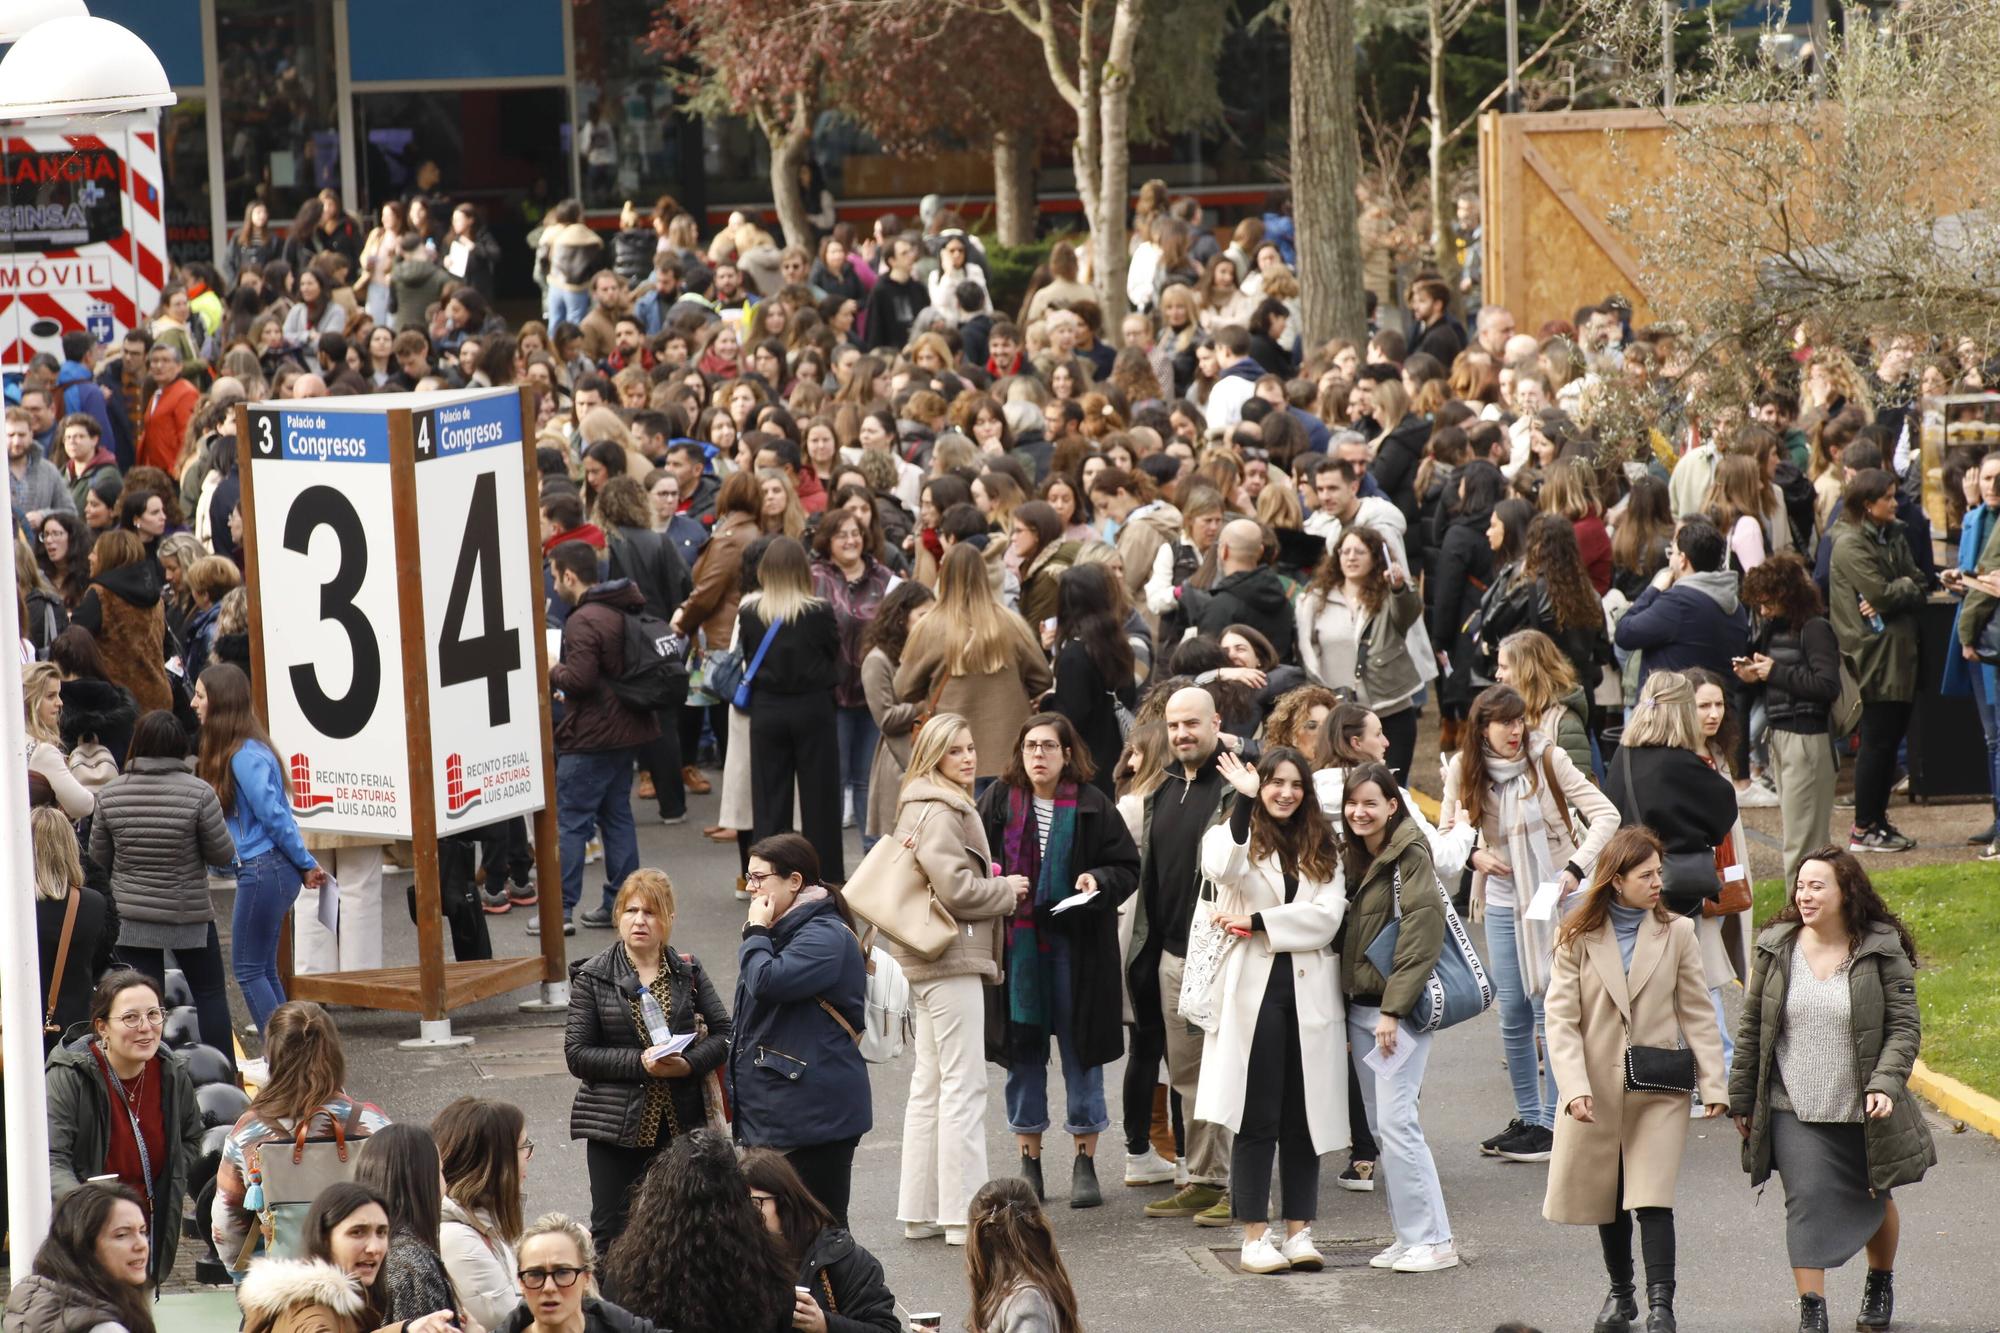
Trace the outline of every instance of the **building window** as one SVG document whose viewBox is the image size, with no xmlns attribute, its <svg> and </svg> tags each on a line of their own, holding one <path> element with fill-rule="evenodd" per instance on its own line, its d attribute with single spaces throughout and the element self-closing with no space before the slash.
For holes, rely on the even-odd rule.
<svg viewBox="0 0 2000 1333">
<path fill-rule="evenodd" d="M 593 4 L 576 6 L 572 20 L 575 48 L 577 133 L 576 142 L 585 206 L 595 211 L 615 209 L 628 198 L 647 211 L 659 194 L 673 194 L 690 212 L 699 210 L 704 176 L 698 123 L 679 114 L 668 72 L 646 42 L 654 11 L 652 0 L 595 0 Z"/>
<path fill-rule="evenodd" d="M 268 203 L 275 222 L 283 223 L 320 189 L 341 189 L 341 176 L 333 34 L 333 6 L 310 0 L 216 0 L 216 11 L 227 215 L 239 219 L 253 197 Z"/>
<path fill-rule="evenodd" d="M 161 158 L 168 253 L 176 265 L 195 260 L 213 263 L 218 246 L 212 232 L 206 102 L 200 95 L 182 94 L 178 103 L 166 111 L 162 121 Z"/>
</svg>

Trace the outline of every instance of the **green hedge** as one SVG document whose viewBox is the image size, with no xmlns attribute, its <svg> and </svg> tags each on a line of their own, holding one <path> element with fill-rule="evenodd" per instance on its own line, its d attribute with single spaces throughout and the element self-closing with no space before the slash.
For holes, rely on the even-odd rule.
<svg viewBox="0 0 2000 1333">
<path fill-rule="evenodd" d="M 1047 262 L 1050 251 L 1058 240 L 1069 239 L 1076 244 L 1083 239 L 1077 235 L 1050 235 L 1023 246 L 1005 246 L 989 235 L 980 238 L 986 257 L 989 294 L 992 308 L 999 316 L 1011 319 L 1018 311 L 1027 294 L 1030 280 L 1036 267 Z"/>
</svg>

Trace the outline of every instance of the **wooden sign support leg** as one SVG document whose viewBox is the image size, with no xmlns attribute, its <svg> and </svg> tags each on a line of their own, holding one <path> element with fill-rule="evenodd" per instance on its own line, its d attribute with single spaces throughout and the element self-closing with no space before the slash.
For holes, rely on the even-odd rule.
<svg viewBox="0 0 2000 1333">
<path fill-rule="evenodd" d="M 548 681 L 549 667 L 547 637 L 539 628 L 546 623 L 546 604 L 536 603 L 537 616 L 532 637 L 540 713 L 540 741 L 544 768 L 543 805 L 533 818 L 538 887 L 539 940 L 544 967 L 539 997 L 518 1005 L 525 1012 L 566 1011 L 570 1000 L 563 919 L 555 761 Z M 536 533 L 539 520 L 539 472 L 532 430 L 525 431 L 522 451 L 528 531 Z M 522 386 L 522 421 L 527 424 L 537 419 L 534 389 Z M 533 571 L 536 587 L 541 586 L 539 569 Z"/>
</svg>

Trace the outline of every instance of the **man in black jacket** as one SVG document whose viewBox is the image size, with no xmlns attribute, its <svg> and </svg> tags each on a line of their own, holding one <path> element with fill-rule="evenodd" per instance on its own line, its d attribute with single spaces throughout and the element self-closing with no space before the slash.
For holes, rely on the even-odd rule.
<svg viewBox="0 0 2000 1333">
<path fill-rule="evenodd" d="M 574 933 L 569 919 L 581 897 L 586 847 L 593 830 L 602 836 L 607 883 L 600 907 L 580 914 L 584 924 L 597 928 L 612 927 L 611 903 L 617 887 L 640 865 L 630 803 L 631 773 L 637 750 L 657 737 L 658 725 L 653 715 L 631 709 L 607 685 L 626 670 L 624 640 L 626 615 L 645 608 L 644 598 L 630 580 L 599 582 L 598 552 L 585 542 L 556 545 L 549 555 L 556 594 L 573 608 L 563 625 L 560 660 L 549 666 L 550 687 L 559 692 L 564 709 L 553 734 L 557 753 L 557 799 L 565 933 Z"/>
<path fill-rule="evenodd" d="M 1408 295 L 1409 307 L 1415 323 L 1409 342 L 1412 353 L 1423 353 L 1434 357 L 1448 370 L 1458 354 L 1465 346 L 1465 334 L 1449 313 L 1450 291 L 1446 284 L 1434 277 L 1413 282 Z"/>
<path fill-rule="evenodd" d="M 664 622 L 669 622 L 691 589 L 691 573 L 675 545 L 663 535 L 642 527 L 615 524 L 600 510 L 608 525 L 605 530 L 610 579 L 629 579 L 643 596 L 645 612 Z M 658 710 L 659 734 L 654 741 L 641 747 L 639 765 L 651 778 L 661 824 L 672 826 L 682 824 L 687 816 L 678 720 L 686 696 L 681 697 Z M 606 489 L 633 485 L 628 479 L 613 478 Z"/>
<path fill-rule="evenodd" d="M 1216 639 L 1232 624 L 1243 624 L 1263 634 L 1271 642 L 1281 662 L 1292 660 L 1295 637 L 1295 620 L 1286 586 L 1275 570 L 1264 564 L 1264 532 L 1256 521 L 1241 519 L 1228 523 L 1218 536 L 1218 554 L 1222 577 L 1203 597 L 1198 589 L 1188 589 L 1184 596 L 1205 602 L 1199 609 L 1188 607 L 1197 632 Z"/>
</svg>

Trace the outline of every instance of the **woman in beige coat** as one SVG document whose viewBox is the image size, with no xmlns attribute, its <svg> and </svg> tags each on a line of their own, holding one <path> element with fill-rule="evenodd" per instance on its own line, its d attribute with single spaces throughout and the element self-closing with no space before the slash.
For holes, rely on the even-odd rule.
<svg viewBox="0 0 2000 1333">
<path fill-rule="evenodd" d="M 987 1177 L 984 1117 L 986 1095 L 984 986 L 1000 981 L 1004 920 L 1026 897 L 1031 887 L 1024 876 L 993 877 L 990 847 L 971 795 L 979 761 L 973 730 L 964 717 L 948 712 L 932 716 L 913 744 L 893 835 L 910 847 L 938 901 L 958 925 L 954 940 L 938 957 L 926 959 L 888 940 L 888 947 L 910 982 L 914 1023 L 914 1063 L 904 1123 L 898 1213 L 907 1239 L 944 1235 L 948 1244 L 964 1245 L 971 1197 Z"/>
<path fill-rule="evenodd" d="M 1522 929 L 1522 918 L 1541 884 L 1558 883 L 1562 899 L 1571 901 L 1619 824 L 1616 808 L 1576 766 L 1555 737 L 1533 729 L 1523 697 L 1510 686 L 1494 686 L 1476 697 L 1462 730 L 1460 748 L 1448 769 L 1440 821 L 1447 829 L 1460 818 L 1477 830 L 1478 846 L 1472 853 L 1472 900 L 1481 906 L 1490 974 L 1495 986 L 1500 1035 L 1515 1103 L 1515 1116 L 1503 1130 L 1481 1143 L 1481 1153 L 1524 1163 L 1549 1160 L 1558 1105 L 1553 1069 L 1539 1059 L 1554 920 L 1539 930 Z M 1578 818 L 1588 825 L 1579 843 L 1573 829 Z"/>
<path fill-rule="evenodd" d="M 898 700 L 924 704 L 930 712 L 949 711 L 968 719 L 978 751 L 978 779 L 992 779 L 1002 773 L 1024 722 L 1035 711 L 1034 703 L 1053 686 L 1053 675 L 1037 635 L 1019 615 L 1003 606 L 994 594 L 978 551 L 963 542 L 948 551 L 939 569 L 936 606 L 910 634 L 894 683 Z"/>
<path fill-rule="evenodd" d="M 1673 1201 L 1688 1125 L 1686 1092 L 1639 1092 L 1626 1088 L 1627 1048 L 1690 1048 L 1706 1117 L 1726 1112 L 1726 1070 L 1692 921 L 1669 915 L 1661 905 L 1662 844 L 1650 830 L 1631 826 L 1615 833 L 1598 859 L 1588 892 L 1560 928 L 1546 1004 L 1548 1051 L 1565 1114 L 1558 1121 L 1543 1215 L 1552 1222 L 1597 1226 L 1611 1290 L 1594 1326 L 1596 1333 L 1625 1333 L 1638 1317 L 1631 1250 L 1632 1212 L 1638 1217 L 1645 1259 L 1649 1310 L 1644 1333 L 1675 1333 Z"/>
</svg>

